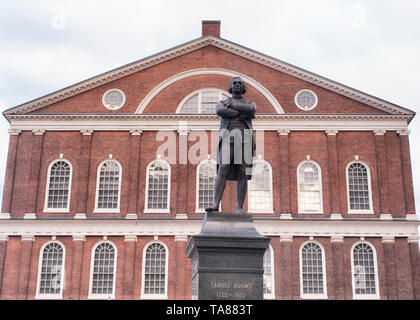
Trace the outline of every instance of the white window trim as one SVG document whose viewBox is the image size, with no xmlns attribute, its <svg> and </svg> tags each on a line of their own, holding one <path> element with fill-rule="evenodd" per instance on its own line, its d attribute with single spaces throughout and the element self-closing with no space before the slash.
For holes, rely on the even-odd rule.
<svg viewBox="0 0 420 320">
<path fill-rule="evenodd" d="M 328 299 L 327 288 L 326 267 L 325 252 L 324 248 L 320 242 L 315 240 L 307 240 L 300 246 L 299 253 L 299 263 L 300 285 L 300 298 L 303 299 Z M 307 243 L 314 243 L 320 247 L 321 249 L 322 260 L 323 276 L 323 294 L 313 294 L 303 293 L 303 272 L 302 255 L 302 251 L 305 245 L 309 244 Z"/>
<path fill-rule="evenodd" d="M 316 161 L 310 160 L 305 160 L 303 161 L 298 164 L 296 173 L 297 181 L 297 186 L 298 214 L 323 214 L 323 190 L 322 175 L 322 171 L 320 166 Z M 309 162 L 314 164 L 318 169 L 319 174 L 320 204 L 320 210 L 316 211 L 317 210 L 309 211 L 302 211 L 301 208 L 300 191 L 299 174 L 299 170 L 302 165 Z"/>
<path fill-rule="evenodd" d="M 350 254 L 351 267 L 352 285 L 352 289 L 353 299 L 364 300 L 371 300 L 380 299 L 379 281 L 378 272 L 377 257 L 376 250 L 372 243 L 371 243 L 367 241 L 356 241 L 358 242 L 354 243 L 351 249 Z M 354 254 L 353 252 L 355 247 L 362 243 L 366 244 L 371 247 L 373 254 L 374 263 L 375 277 L 375 288 L 376 294 L 356 294 L 355 282 L 354 265 Z"/>
<path fill-rule="evenodd" d="M 38 267 L 37 282 L 35 299 L 45 299 L 49 300 L 56 299 L 62 299 L 63 297 L 63 292 L 65 277 L 65 259 L 66 253 L 64 244 L 60 241 L 56 240 L 52 240 L 45 243 L 41 248 L 39 254 L 38 263 Z M 47 245 L 51 244 L 52 243 L 57 243 L 61 246 L 63 250 L 62 269 L 61 277 L 60 282 L 60 290 L 59 294 L 39 294 L 40 288 L 41 275 L 43 256 L 43 252 Z"/>
<path fill-rule="evenodd" d="M 345 174 L 346 172 L 346 184 L 347 202 L 348 214 L 374 214 L 373 207 L 372 197 L 371 178 L 370 169 L 366 162 L 359 160 L 353 160 L 347 164 Z M 367 173 L 368 181 L 368 185 L 369 205 L 370 209 L 368 210 L 354 210 L 350 209 L 350 202 L 349 185 L 349 181 L 348 170 L 350 166 L 355 163 L 359 163 L 365 166 Z"/>
<path fill-rule="evenodd" d="M 318 98 L 317 94 L 313 91 L 309 89 L 301 89 L 295 94 L 294 101 L 296 106 L 300 109 L 304 111 L 309 111 L 314 109 L 318 104 Z M 315 101 L 314 106 L 308 109 L 305 109 L 298 105 L 297 98 L 300 93 L 306 91 L 310 92 L 314 95 L 315 99 Z"/>
<path fill-rule="evenodd" d="M 115 299 L 115 294 L 117 278 L 117 263 L 118 251 L 116 245 L 112 242 L 108 240 L 100 240 L 92 247 L 91 254 L 90 272 L 89 289 L 88 299 L 92 299 L 105 300 Z M 98 246 L 102 244 L 103 243 L 107 243 L 111 245 L 114 249 L 115 250 L 114 259 L 114 270 L 113 283 L 112 294 L 92 294 L 93 278 L 94 264 L 95 252 Z"/>
<path fill-rule="evenodd" d="M 167 245 L 163 242 L 158 240 L 154 240 L 149 242 L 144 246 L 142 260 L 142 275 L 141 290 L 141 294 L 140 299 L 159 299 L 163 300 L 168 299 L 168 277 L 169 271 L 168 267 L 169 255 L 169 251 Z M 165 290 L 164 294 L 146 294 L 144 293 L 145 285 L 145 272 L 146 252 L 147 250 L 150 245 L 155 244 L 153 243 L 158 243 L 162 245 L 165 249 L 166 252 L 165 257 Z"/>
<path fill-rule="evenodd" d="M 205 159 L 201 161 L 200 162 L 197 166 L 196 173 L 196 206 L 195 213 L 205 213 L 205 208 L 199 208 L 199 172 L 202 165 L 207 164 L 213 164 L 217 165 L 217 163 L 215 160 L 211 159 Z M 219 209 L 220 210 L 221 203 L 220 202 Z M 217 175 L 217 170 L 216 173 Z"/>
<path fill-rule="evenodd" d="M 108 90 L 102 95 L 102 103 L 105 108 L 109 110 L 114 111 L 119 109 L 123 107 L 126 101 L 126 97 L 123 91 L 119 89 L 115 88 L 112 88 Z M 116 108 L 112 108 L 106 105 L 105 100 L 105 96 L 112 91 L 117 91 L 121 93 L 123 97 L 123 101 L 121 105 L 122 106 L 120 106 Z"/>
<path fill-rule="evenodd" d="M 200 110 L 199 114 L 203 114 L 201 108 L 202 108 L 201 101 L 201 93 L 204 91 L 218 91 L 219 93 L 219 99 L 222 100 L 222 94 L 226 95 L 228 98 L 230 95 L 227 91 L 217 88 L 202 88 L 192 92 L 183 98 L 179 104 L 177 108 L 175 113 L 181 113 L 182 108 L 187 101 L 192 97 L 197 94 L 198 94 L 198 106 Z"/>
<path fill-rule="evenodd" d="M 44 204 L 44 212 L 47 213 L 53 212 L 54 213 L 69 213 L 70 209 L 71 195 L 72 186 L 72 182 L 73 168 L 71 162 L 68 160 L 59 158 L 54 160 L 49 164 L 47 171 L 47 175 L 46 186 Z M 51 168 L 57 161 L 62 161 L 67 163 L 69 165 L 70 169 L 69 185 L 67 207 L 65 208 L 48 208 L 48 200 L 50 185 Z"/>
<path fill-rule="evenodd" d="M 144 213 L 170 213 L 170 209 L 171 189 L 171 167 L 169 163 L 165 160 L 161 159 L 157 159 L 152 161 L 148 164 L 148 165 L 146 169 L 146 175 L 145 196 L 145 204 Z M 162 162 L 163 162 L 167 165 L 168 169 L 168 190 L 167 205 L 167 209 L 148 209 L 148 197 L 149 187 L 148 189 L 149 183 L 149 171 L 151 166 L 157 161 Z"/>
<path fill-rule="evenodd" d="M 257 162 L 261 162 L 268 165 L 269 170 L 270 188 L 270 205 L 269 209 L 251 209 L 253 214 L 254 213 L 274 213 L 273 206 L 273 185 L 272 172 L 272 168 L 271 164 L 267 161 L 263 159 L 258 159 L 253 161 L 254 167 Z M 249 187 L 250 180 L 248 180 L 248 210 L 250 210 L 249 207 L 250 206 Z"/>
<path fill-rule="evenodd" d="M 99 164 L 97 168 L 96 188 L 95 199 L 95 205 L 93 213 L 120 213 L 121 190 L 122 178 L 122 166 L 120 162 L 114 159 L 106 159 Z M 99 193 L 100 171 L 103 164 L 108 161 L 112 161 L 116 163 L 118 165 L 119 169 L 119 178 L 118 195 L 118 199 L 117 208 L 113 209 L 108 208 L 98 208 Z"/>
<path fill-rule="evenodd" d="M 267 300 L 271 299 L 275 299 L 275 284 L 274 265 L 274 252 L 272 247 L 270 243 L 269 245 L 269 248 L 271 256 L 271 260 L 270 264 L 271 270 L 272 291 L 272 293 L 270 294 L 264 294 L 263 299 L 267 299 Z"/>
</svg>

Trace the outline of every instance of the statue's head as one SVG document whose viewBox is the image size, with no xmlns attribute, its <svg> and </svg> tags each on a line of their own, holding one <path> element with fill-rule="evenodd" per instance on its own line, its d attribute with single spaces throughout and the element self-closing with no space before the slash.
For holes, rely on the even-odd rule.
<svg viewBox="0 0 420 320">
<path fill-rule="evenodd" d="M 244 94 L 246 93 L 246 88 L 245 84 L 241 78 L 239 77 L 233 77 L 233 78 L 230 83 L 229 88 L 229 93 Z"/>
</svg>

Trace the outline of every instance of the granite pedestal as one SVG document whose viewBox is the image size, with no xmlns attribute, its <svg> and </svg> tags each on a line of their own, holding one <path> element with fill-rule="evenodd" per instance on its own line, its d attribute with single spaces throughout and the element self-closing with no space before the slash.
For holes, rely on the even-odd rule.
<svg viewBox="0 0 420 320">
<path fill-rule="evenodd" d="M 270 238 L 263 236 L 256 231 L 251 214 L 244 214 L 225 212 L 207 212 L 203 220 L 201 232 L 191 238 L 186 248 L 187 254 L 192 263 L 192 299 L 207 300 L 263 300 L 263 256 L 269 245 Z"/>
</svg>

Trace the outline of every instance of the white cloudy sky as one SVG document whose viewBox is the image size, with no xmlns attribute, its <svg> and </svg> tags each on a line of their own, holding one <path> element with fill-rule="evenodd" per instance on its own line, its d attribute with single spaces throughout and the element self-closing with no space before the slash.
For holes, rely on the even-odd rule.
<svg viewBox="0 0 420 320">
<path fill-rule="evenodd" d="M 236 1 L 162 0 L 147 1 L 47 0 L 0 0 L 0 111 L 15 106 L 106 71 L 200 37 L 202 20 L 221 20 L 221 37 L 274 57 L 417 112 L 420 108 L 418 100 L 419 86 L 418 82 L 420 49 L 420 2 L 405 0 L 394 1 L 382 0 L 337 1 L 249 0 Z M 420 121 L 416 116 L 410 125 L 411 132 L 410 139 L 416 202 L 420 206 Z M 8 142 L 8 123 L 1 115 L 0 126 L 0 198 L 2 193 Z"/>
</svg>

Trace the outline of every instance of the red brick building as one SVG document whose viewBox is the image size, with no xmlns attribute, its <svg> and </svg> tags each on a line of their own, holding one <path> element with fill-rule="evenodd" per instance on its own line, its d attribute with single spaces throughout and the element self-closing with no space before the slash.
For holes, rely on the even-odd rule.
<svg viewBox="0 0 420 320">
<path fill-rule="evenodd" d="M 418 220 L 415 212 L 408 135 L 408 127 L 414 112 L 226 40 L 220 37 L 220 22 L 204 21 L 202 37 L 7 110 L 3 113 L 10 123 L 10 140 L 0 225 L 0 298 L 8 299 L 191 299 L 191 265 L 184 250 L 191 235 L 199 232 L 205 206 L 211 201 L 216 159 L 215 143 L 220 121 L 214 113 L 215 103 L 228 95 L 227 88 L 232 76 L 241 76 L 247 86 L 246 98 L 255 101 L 258 107 L 254 126 L 257 143 L 254 178 L 250 182 L 246 203 L 259 232 L 272 238 L 265 259 L 265 298 L 273 299 L 420 299 L 420 260 L 418 244 Z M 233 184 L 228 184 L 221 206 L 222 211 L 234 210 L 236 192 Z"/>
</svg>

